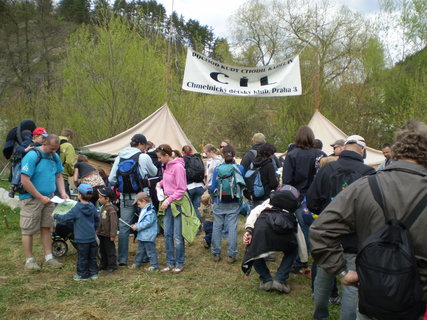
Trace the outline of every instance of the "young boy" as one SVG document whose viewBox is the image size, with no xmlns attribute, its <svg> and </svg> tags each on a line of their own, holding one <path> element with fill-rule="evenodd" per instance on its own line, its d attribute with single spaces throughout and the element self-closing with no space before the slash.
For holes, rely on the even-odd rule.
<svg viewBox="0 0 427 320">
<path fill-rule="evenodd" d="M 81 201 L 75 205 L 69 212 L 63 215 L 53 214 L 54 219 L 63 223 L 69 221 L 73 221 L 74 236 L 74 240 L 77 244 L 78 257 L 77 266 L 77 273 L 73 277 L 74 280 L 98 280 L 98 268 L 96 259 L 97 257 L 98 246 L 96 240 L 96 231 L 99 221 L 97 211 L 94 205 L 88 201 L 92 198 L 93 188 L 89 185 L 84 183 L 79 185 L 78 189 L 78 200 Z"/>
<path fill-rule="evenodd" d="M 109 186 L 98 190 L 99 196 L 98 202 L 101 204 L 99 217 L 100 221 L 97 231 L 97 234 L 100 242 L 99 246 L 101 258 L 99 266 L 99 270 L 105 270 L 105 273 L 111 273 L 117 270 L 117 264 L 115 243 L 118 227 L 117 208 L 111 203 L 115 198 L 115 192 Z"/>
<path fill-rule="evenodd" d="M 155 242 L 157 234 L 157 215 L 153 205 L 149 196 L 146 192 L 141 192 L 136 195 L 134 204 L 136 204 L 141 210 L 137 224 L 131 225 L 131 229 L 138 232 L 137 237 L 139 245 L 137 254 L 135 258 L 135 262 L 132 267 L 136 268 L 142 265 L 144 255 L 148 255 L 151 266 L 145 269 L 148 271 L 158 271 L 158 260 Z"/>
<path fill-rule="evenodd" d="M 198 209 L 201 213 L 202 219 L 204 220 L 203 224 L 203 228 L 205 232 L 205 236 L 203 239 L 203 244 L 206 249 L 209 249 L 211 245 L 212 234 L 213 228 L 213 219 L 212 200 L 210 195 L 207 192 L 202 195 L 201 200 L 202 206 Z"/>
</svg>

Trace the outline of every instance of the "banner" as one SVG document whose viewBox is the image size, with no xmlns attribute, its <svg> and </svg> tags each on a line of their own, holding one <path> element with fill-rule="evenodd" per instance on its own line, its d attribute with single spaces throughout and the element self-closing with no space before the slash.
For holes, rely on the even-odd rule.
<svg viewBox="0 0 427 320">
<path fill-rule="evenodd" d="M 198 53 L 189 48 L 187 54 L 186 63 L 182 88 L 184 90 L 208 94 L 242 96 L 267 97 L 292 96 L 299 95 L 302 93 L 300 72 L 299 57 L 298 55 L 276 65 L 270 65 L 252 68 L 242 67 L 235 67 L 223 64 Z"/>
</svg>

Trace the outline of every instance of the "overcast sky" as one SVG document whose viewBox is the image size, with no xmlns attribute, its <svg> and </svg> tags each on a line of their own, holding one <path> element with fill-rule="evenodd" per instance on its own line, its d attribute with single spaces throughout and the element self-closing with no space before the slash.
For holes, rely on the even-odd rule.
<svg viewBox="0 0 427 320">
<path fill-rule="evenodd" d="M 157 2 L 163 4 L 166 10 L 168 15 L 171 13 L 172 7 L 172 2 L 174 2 L 173 10 L 177 12 L 179 15 L 183 15 L 186 21 L 190 19 L 198 20 L 201 24 L 211 26 L 214 30 L 215 36 L 228 37 L 230 33 L 228 18 L 235 13 L 237 8 L 248 0 L 166 0 L 157 0 Z M 355 11 L 363 13 L 373 13 L 379 10 L 378 0 L 336 0 L 336 3 L 342 4 Z"/>
</svg>

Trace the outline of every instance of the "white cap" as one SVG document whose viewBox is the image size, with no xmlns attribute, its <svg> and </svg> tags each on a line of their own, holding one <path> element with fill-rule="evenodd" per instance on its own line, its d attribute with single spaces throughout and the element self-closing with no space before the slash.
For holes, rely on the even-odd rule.
<svg viewBox="0 0 427 320">
<path fill-rule="evenodd" d="M 362 137 L 358 135 L 352 135 L 348 137 L 345 142 L 345 145 L 350 144 L 356 144 L 363 148 L 367 148 L 366 147 L 365 139 Z"/>
</svg>

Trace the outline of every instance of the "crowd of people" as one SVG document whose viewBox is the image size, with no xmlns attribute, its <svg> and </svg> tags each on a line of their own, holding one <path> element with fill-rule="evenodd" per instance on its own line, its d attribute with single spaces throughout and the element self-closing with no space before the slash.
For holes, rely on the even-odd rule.
<svg viewBox="0 0 427 320">
<path fill-rule="evenodd" d="M 322 142 L 315 139 L 313 132 L 308 126 L 300 126 L 284 157 L 277 157 L 275 147 L 260 133 L 253 134 L 251 147 L 238 164 L 236 151 L 229 140 L 222 140 L 218 149 L 211 143 L 203 147 L 204 160 L 187 145 L 178 150 L 165 143 L 157 147 L 142 134 L 133 135 L 129 146 L 118 153 L 108 177 L 90 164 L 84 155 L 77 155 L 71 143 L 73 131 L 65 128 L 60 136 L 50 134 L 42 127 L 29 132 L 19 150 L 22 160 L 14 172 L 11 192 L 18 192 L 22 205 L 20 224 L 25 257 L 25 270 L 40 270 L 32 252 L 33 235 L 40 231 L 45 257 L 44 267 L 61 268 L 62 264 L 52 255 L 51 238 L 54 218 L 58 223 L 72 222 L 78 254 L 77 271 L 73 278 L 77 280 L 97 280 L 100 269 L 107 274 L 116 271 L 118 267 L 140 268 L 144 263 L 149 263 L 146 271 L 180 273 L 185 269 L 185 242 L 192 242 L 201 231 L 204 247 L 211 250 L 213 263 L 219 263 L 225 255 L 227 263 L 234 264 L 238 259 L 238 241 L 237 230 L 239 214 L 247 215 L 243 243 L 246 247 L 241 266 L 246 277 L 253 267 L 259 275 L 261 290 L 289 293 L 292 289 L 287 280 L 291 272 L 309 276 L 312 281 L 312 294 L 314 302 L 313 319 L 329 319 L 329 303 L 341 304 L 340 319 L 422 319 L 427 301 L 427 252 L 423 230 L 426 225 L 427 165 L 427 125 L 414 119 L 396 133 L 393 145 L 385 144 L 382 149 L 386 160 L 377 170 L 363 163 L 366 156 L 366 141 L 358 134 L 332 143 L 334 154 L 328 155 L 321 151 Z M 418 284 L 408 299 L 393 300 L 394 280 L 386 268 L 392 266 L 392 256 L 379 267 L 374 267 L 373 280 L 367 276 L 365 265 L 381 254 L 363 260 L 367 240 L 376 245 L 375 231 L 388 224 L 394 226 L 405 225 L 413 250 L 414 269 L 404 283 Z M 79 202 L 66 214 L 53 214 L 55 204 L 50 201 L 54 193 L 67 200 L 70 196 L 68 180 L 72 177 Z M 156 246 L 156 238 L 163 234 L 167 264 L 160 267 Z M 138 241 L 138 250 L 133 263 L 129 263 L 129 238 L 132 233 Z M 278 260 L 277 253 L 283 253 L 274 277 L 270 272 L 268 260 Z M 383 290 L 388 298 L 380 302 Z M 228 247 L 222 251 L 223 237 Z M 98 247 L 101 258 L 97 263 Z M 21 183 L 23 190 L 16 188 Z M 309 266 L 311 254 L 313 263 Z"/>
</svg>

